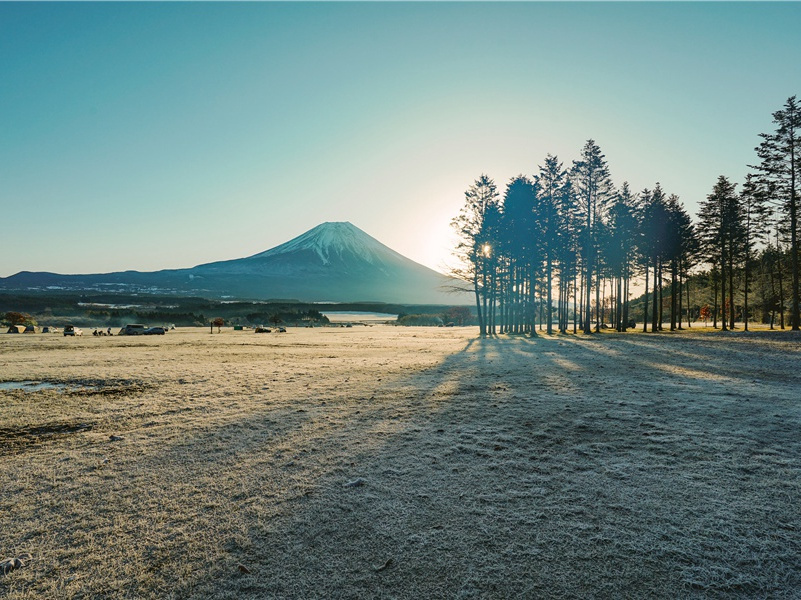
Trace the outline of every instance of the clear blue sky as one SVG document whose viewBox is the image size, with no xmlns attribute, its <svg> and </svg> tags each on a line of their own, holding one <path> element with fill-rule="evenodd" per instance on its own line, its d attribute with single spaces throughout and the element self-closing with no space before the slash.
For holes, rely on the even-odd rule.
<svg viewBox="0 0 801 600">
<path fill-rule="evenodd" d="M 693 213 L 720 173 L 741 182 L 762 132 L 771 130 L 771 115 L 790 95 L 801 94 L 801 4 L 795 3 L 114 3 L 4 3 L 0 3 L 0 199 L 4 221 L 0 238 L 0 277 L 28 269 L 76 273 L 175 268 L 250 255 L 281 243 L 324 221 L 348 220 L 410 258 L 436 268 L 447 263 L 451 244 L 449 222 L 462 205 L 464 190 L 484 171 L 502 188 L 516 173 L 533 174 L 549 151 L 569 165 L 589 137 L 596 140 L 606 155 L 616 184 L 628 180 L 636 191 L 660 181 L 667 192 L 678 194 Z"/>
</svg>

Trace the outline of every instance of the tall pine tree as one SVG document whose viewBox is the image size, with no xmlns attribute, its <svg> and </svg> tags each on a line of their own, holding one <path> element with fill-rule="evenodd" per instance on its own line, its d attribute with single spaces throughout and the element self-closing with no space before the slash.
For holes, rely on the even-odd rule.
<svg viewBox="0 0 801 600">
<path fill-rule="evenodd" d="M 761 172 L 775 201 L 781 206 L 788 219 L 784 233 L 789 233 L 792 280 L 791 299 L 791 325 L 793 330 L 801 330 L 801 316 L 799 312 L 799 228 L 798 220 L 799 202 L 799 176 L 801 176 L 801 108 L 794 95 L 787 100 L 782 109 L 773 113 L 773 121 L 776 127 L 773 133 L 759 135 L 764 139 L 755 150 L 762 162 L 754 167 Z"/>
<path fill-rule="evenodd" d="M 489 283 L 492 279 L 490 270 L 497 233 L 493 216 L 498 211 L 499 197 L 494 181 L 483 173 L 465 193 L 465 203 L 459 214 L 451 223 L 459 238 L 456 253 L 463 265 L 454 271 L 453 275 L 471 283 L 475 298 L 477 313 L 481 335 L 487 335 Z"/>
<path fill-rule="evenodd" d="M 599 275 L 597 248 L 599 223 L 613 194 L 613 190 L 608 167 L 605 157 L 594 140 L 589 139 L 582 149 L 580 160 L 574 161 L 571 173 L 571 178 L 584 223 L 584 284 L 585 288 L 583 328 L 585 333 L 591 333 L 591 298 L 594 279 Z M 599 288 L 596 282 L 596 306 L 599 302 Z M 596 331 L 600 326 L 598 322 Z"/>
</svg>

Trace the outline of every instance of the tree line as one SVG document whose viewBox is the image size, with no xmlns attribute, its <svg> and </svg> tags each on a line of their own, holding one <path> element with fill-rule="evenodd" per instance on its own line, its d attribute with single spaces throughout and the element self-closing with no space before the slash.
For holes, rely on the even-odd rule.
<svg viewBox="0 0 801 600">
<path fill-rule="evenodd" d="M 786 309 L 792 330 L 799 330 L 798 186 L 801 169 L 801 109 L 794 95 L 773 116 L 774 131 L 761 134 L 755 160 L 738 192 L 737 185 L 721 174 L 693 220 L 678 196 L 663 189 L 659 183 L 635 193 L 626 182 L 616 188 L 605 157 L 596 141 L 589 139 L 569 167 L 549 153 L 535 174 L 512 177 L 501 194 L 492 178 L 483 173 L 465 192 L 465 204 L 451 223 L 459 237 L 455 253 L 461 265 L 452 273 L 470 284 L 481 334 L 534 333 L 536 326 L 549 332 L 596 332 L 608 322 L 620 332 L 634 326 L 631 292 L 634 282 L 646 289 L 636 308 L 644 330 L 682 329 L 682 316 L 700 318 L 703 307 L 691 306 L 690 286 L 704 271 L 715 293 L 710 317 L 724 329 L 733 328 L 738 317 L 748 327 L 755 274 L 759 275 L 761 318 L 779 311 L 783 328 Z"/>
</svg>

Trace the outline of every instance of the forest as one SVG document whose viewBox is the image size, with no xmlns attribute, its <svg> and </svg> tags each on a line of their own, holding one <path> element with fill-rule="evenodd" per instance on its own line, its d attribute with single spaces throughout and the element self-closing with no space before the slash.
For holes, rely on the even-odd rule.
<svg viewBox="0 0 801 600">
<path fill-rule="evenodd" d="M 463 306 L 413 305 L 364 302 L 346 303 L 306 303 L 298 301 L 255 301 L 251 300 L 223 301 L 197 297 L 110 293 L 78 294 L 63 292 L 30 292 L 25 294 L 11 293 L 0 293 L 0 325 L 22 324 L 62 326 L 69 323 L 90 327 L 120 326 L 130 322 L 173 324 L 177 326 L 208 326 L 211 321 L 220 318 L 227 325 L 254 325 L 270 323 L 281 323 L 292 326 L 325 325 L 330 323 L 324 312 L 371 312 L 397 314 L 401 317 L 419 314 L 435 317 L 441 323 L 453 322 L 458 325 L 473 324 L 474 318 Z"/>
<path fill-rule="evenodd" d="M 207 326 L 214 319 L 220 318 L 228 325 L 252 325 L 278 321 L 292 325 L 324 324 L 329 322 L 320 311 L 327 309 L 323 306 L 293 302 L 222 301 L 190 297 L 105 294 L 30 293 L 26 294 L 0 294 L 0 323 L 10 324 L 14 323 L 62 326 L 69 323 L 94 327 L 119 326 L 132 322 L 140 322 L 150 324 L 173 324 L 179 326 Z"/>
<path fill-rule="evenodd" d="M 597 332 L 608 326 L 620 332 L 638 326 L 643 332 L 681 329 L 701 320 L 727 331 L 757 322 L 799 331 L 798 179 L 801 172 L 801 106 L 793 95 L 773 115 L 773 131 L 760 134 L 753 165 L 744 165 L 745 176 L 740 188 L 724 174 L 710 180 L 710 190 L 694 219 L 678 196 L 658 184 L 636 192 L 625 182 L 615 187 L 606 158 L 596 141 L 589 139 L 569 167 L 549 153 L 535 174 L 512 177 L 502 195 L 494 181 L 484 173 L 465 191 L 465 204 L 451 223 L 459 238 L 455 253 L 463 265 L 451 273 L 470 285 L 481 334 L 553 332 Z"/>
</svg>

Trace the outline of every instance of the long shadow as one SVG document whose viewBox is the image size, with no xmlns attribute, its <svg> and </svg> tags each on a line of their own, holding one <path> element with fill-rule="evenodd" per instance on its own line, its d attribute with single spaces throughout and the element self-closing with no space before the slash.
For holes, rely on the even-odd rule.
<svg viewBox="0 0 801 600">
<path fill-rule="evenodd" d="M 618 359 L 619 340 L 587 338 L 496 338 L 476 340 L 435 368 L 384 387 L 398 403 L 388 422 L 363 431 L 379 439 L 346 453 L 352 468 L 331 466 L 277 523 L 256 521 L 249 530 L 248 545 L 235 551 L 260 570 L 257 578 L 233 582 L 239 594 L 328 597 L 366 597 L 531 596 L 546 593 L 576 597 L 604 593 L 655 598 L 720 590 L 746 594 L 771 588 L 770 576 L 740 554 L 750 547 L 764 559 L 783 555 L 774 571 L 797 579 L 798 559 L 787 554 L 788 528 L 800 525 L 785 493 L 800 486 L 798 475 L 781 485 L 782 461 L 798 454 L 791 427 L 769 420 L 765 409 L 738 411 L 729 399 L 724 421 L 715 405 L 725 401 L 731 384 L 712 389 L 700 407 L 680 389 L 660 390 L 670 377 L 648 372 L 660 350 L 657 342 L 645 356 L 640 346 L 623 357 L 632 367 L 631 382 L 604 375 Z M 566 362 L 577 366 L 566 377 L 562 367 Z M 600 399 L 601 386 L 617 385 Z M 401 398 L 398 390 L 418 390 Z M 638 382 L 640 375 L 651 376 L 651 382 Z M 765 515 L 781 515 L 780 524 Z"/>
</svg>

